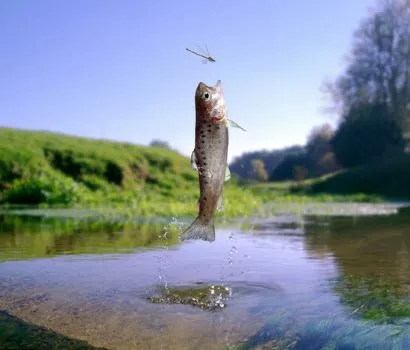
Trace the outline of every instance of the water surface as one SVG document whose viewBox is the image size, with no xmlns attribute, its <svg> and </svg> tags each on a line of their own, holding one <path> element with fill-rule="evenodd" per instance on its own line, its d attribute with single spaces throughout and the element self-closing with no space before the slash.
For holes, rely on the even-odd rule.
<svg viewBox="0 0 410 350">
<path fill-rule="evenodd" d="M 178 241 L 179 220 L 125 222 L 117 220 L 109 222 L 80 215 L 45 215 L 31 212 L 25 216 L 24 212 L 0 215 L 0 309 L 33 325 L 46 327 L 69 338 L 84 340 L 94 346 L 115 349 L 215 349 L 234 348 L 293 349 L 390 348 L 405 349 L 410 347 L 410 212 L 407 208 L 369 211 L 367 206 L 356 215 L 351 207 L 332 208 L 332 215 L 310 207 L 299 215 L 283 209 L 280 214 L 246 223 L 218 226 L 215 242 L 189 241 L 182 244 Z M 186 288 L 211 285 L 226 286 L 232 293 L 219 310 L 207 311 L 191 305 L 150 303 L 149 296 L 157 295 L 161 287 Z"/>
</svg>

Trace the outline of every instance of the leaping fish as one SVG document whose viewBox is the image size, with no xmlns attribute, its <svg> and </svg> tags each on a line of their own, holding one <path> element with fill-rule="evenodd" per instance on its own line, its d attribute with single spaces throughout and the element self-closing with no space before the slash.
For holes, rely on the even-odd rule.
<svg viewBox="0 0 410 350">
<path fill-rule="evenodd" d="M 196 124 L 195 131 L 195 147 L 191 156 L 191 165 L 193 169 L 198 170 L 199 184 L 200 188 L 199 211 L 198 215 L 194 222 L 182 233 L 181 240 L 194 239 L 200 239 L 211 242 L 215 240 L 214 214 L 215 210 L 222 211 L 224 206 L 223 191 L 224 182 L 230 180 L 230 173 L 227 163 L 228 146 L 229 142 L 228 126 L 238 127 L 245 130 L 235 123 L 227 118 L 227 109 L 224 100 L 223 90 L 220 79 L 214 86 L 208 86 L 201 81 L 198 85 L 195 94 Z"/>
</svg>

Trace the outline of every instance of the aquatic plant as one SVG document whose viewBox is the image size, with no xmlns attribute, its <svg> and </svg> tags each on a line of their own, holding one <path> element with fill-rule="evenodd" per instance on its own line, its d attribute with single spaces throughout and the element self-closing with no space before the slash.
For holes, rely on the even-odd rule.
<svg viewBox="0 0 410 350">
<path fill-rule="evenodd" d="M 231 289 L 222 285 L 206 285 L 208 286 L 182 287 L 162 287 L 160 293 L 162 295 L 156 296 L 151 296 L 147 299 L 152 303 L 175 304 L 185 304 L 194 306 L 204 310 L 213 311 L 222 309 L 226 307 L 226 302 L 231 294 Z"/>
<path fill-rule="evenodd" d="M 368 350 L 379 349 L 391 349 L 404 350 L 409 348 L 410 344 L 410 327 L 389 325 L 379 325 L 369 322 L 368 323 L 339 317 L 315 317 L 303 322 L 299 321 L 289 314 L 283 313 L 278 313 L 270 318 L 266 325 L 254 335 L 245 341 L 229 348 L 233 350 L 248 350 L 252 349 L 265 350 L 277 350 L 281 349 L 304 350 L 317 350 L 360 349 Z"/>
<path fill-rule="evenodd" d="M 341 301 L 349 307 L 352 315 L 368 320 L 375 321 L 379 323 L 396 323 L 401 319 L 406 318 L 410 318 L 410 302 L 407 298 L 407 292 L 401 284 L 388 278 L 383 278 L 375 276 L 360 276 L 346 275 L 339 281 L 335 283 L 335 290 L 341 297 Z"/>
</svg>

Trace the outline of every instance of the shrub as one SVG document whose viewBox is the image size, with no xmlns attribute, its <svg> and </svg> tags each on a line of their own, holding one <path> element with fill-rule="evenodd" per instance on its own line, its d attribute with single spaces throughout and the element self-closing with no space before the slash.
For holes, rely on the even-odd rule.
<svg viewBox="0 0 410 350">
<path fill-rule="evenodd" d="M 96 175 L 83 175 L 80 181 L 88 188 L 93 191 L 101 190 L 103 191 L 107 191 L 112 190 L 113 186 L 109 184 L 103 179 L 100 177 Z"/>
<path fill-rule="evenodd" d="M 9 188 L 3 193 L 3 201 L 13 204 L 39 204 L 44 203 L 53 205 L 54 204 L 72 205 L 78 203 L 87 192 L 86 188 L 82 185 L 60 175 L 56 174 L 55 176 L 51 175 L 45 175 L 28 179 L 18 179 L 12 182 Z"/>
</svg>

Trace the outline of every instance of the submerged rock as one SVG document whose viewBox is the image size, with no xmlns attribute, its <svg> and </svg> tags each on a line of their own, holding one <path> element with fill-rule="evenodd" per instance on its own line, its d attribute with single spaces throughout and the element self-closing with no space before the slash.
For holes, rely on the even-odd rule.
<svg viewBox="0 0 410 350">
<path fill-rule="evenodd" d="M 161 289 L 161 295 L 157 296 L 151 296 L 148 298 L 150 302 L 154 303 L 173 304 L 186 304 L 201 308 L 202 309 L 211 311 L 225 308 L 227 299 L 231 296 L 232 290 L 228 287 L 220 285 L 211 285 L 204 287 L 165 287 Z"/>
</svg>

